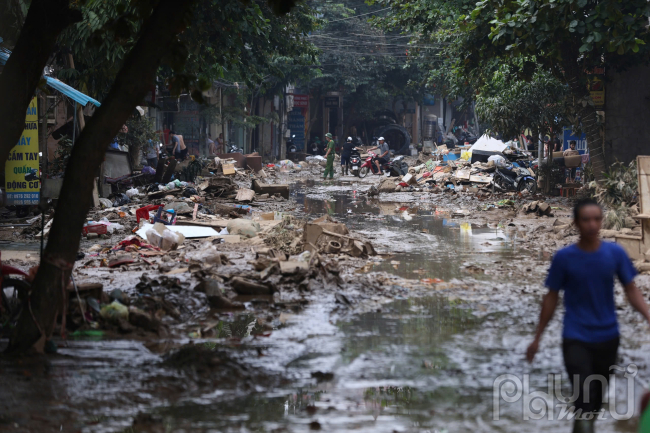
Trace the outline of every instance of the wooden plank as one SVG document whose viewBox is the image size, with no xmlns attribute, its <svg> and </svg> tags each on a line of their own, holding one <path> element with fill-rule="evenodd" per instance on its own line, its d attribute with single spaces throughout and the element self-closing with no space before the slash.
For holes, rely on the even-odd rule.
<svg viewBox="0 0 650 433">
<path fill-rule="evenodd" d="M 266 184 L 256 179 L 252 183 L 252 189 L 258 194 L 268 194 L 270 195 L 279 194 L 286 199 L 289 199 L 289 185 L 285 184 Z"/>
<path fill-rule="evenodd" d="M 640 205 L 640 214 L 650 214 L 650 156 L 637 156 L 638 183 L 639 187 Z"/>
<path fill-rule="evenodd" d="M 255 197 L 255 193 L 253 190 L 246 188 L 242 188 L 240 189 L 239 189 L 236 197 L 235 200 L 239 202 L 249 202 L 253 201 Z"/>
</svg>

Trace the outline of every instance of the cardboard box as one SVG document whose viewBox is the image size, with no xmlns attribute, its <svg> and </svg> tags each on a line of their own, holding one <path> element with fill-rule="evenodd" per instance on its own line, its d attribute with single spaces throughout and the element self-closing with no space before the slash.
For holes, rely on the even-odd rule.
<svg viewBox="0 0 650 433">
<path fill-rule="evenodd" d="M 233 175 L 236 173 L 235 166 L 233 163 L 228 163 L 230 164 L 223 164 L 222 167 L 224 175 Z"/>
</svg>

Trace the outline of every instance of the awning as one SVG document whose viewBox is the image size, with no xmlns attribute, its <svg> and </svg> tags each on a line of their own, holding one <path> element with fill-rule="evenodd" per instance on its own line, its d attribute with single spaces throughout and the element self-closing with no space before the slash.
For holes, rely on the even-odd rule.
<svg viewBox="0 0 650 433">
<path fill-rule="evenodd" d="M 11 53 L 12 52 L 7 49 L 2 47 L 0 47 L 0 65 L 5 65 Z M 2 44 L 3 40 L 0 36 L 0 44 L 1 42 Z"/>
<path fill-rule="evenodd" d="M 46 76 L 45 78 L 48 85 L 63 94 L 75 101 L 85 107 L 89 102 L 98 107 L 102 104 L 94 99 L 78 91 L 57 79 Z M 5 65 L 11 53 L 10 50 L 0 47 L 0 65 Z M 2 38 L 0 38 L 0 43 L 2 42 Z"/>
<path fill-rule="evenodd" d="M 89 102 L 93 104 L 98 107 L 102 104 L 94 99 L 78 91 L 64 83 L 54 78 L 45 76 L 45 78 L 49 86 L 62 93 L 75 101 L 85 107 Z"/>
</svg>

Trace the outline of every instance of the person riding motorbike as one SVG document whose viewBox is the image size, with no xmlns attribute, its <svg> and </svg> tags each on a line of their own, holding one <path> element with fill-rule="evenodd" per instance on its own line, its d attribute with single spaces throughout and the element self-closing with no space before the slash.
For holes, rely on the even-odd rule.
<svg viewBox="0 0 650 433">
<path fill-rule="evenodd" d="M 382 174 L 381 164 L 387 164 L 390 158 L 390 150 L 388 145 L 385 141 L 384 137 L 378 137 L 378 145 L 368 150 L 368 152 L 375 150 L 379 150 L 379 155 L 374 161 L 376 165 L 378 170 L 377 174 L 381 175 Z"/>
<path fill-rule="evenodd" d="M 342 175 L 348 175 L 349 173 L 350 161 L 350 157 L 353 149 L 355 149 L 355 145 L 353 143 L 352 137 L 348 137 L 346 142 L 343 146 L 341 152 L 341 170 Z"/>
</svg>

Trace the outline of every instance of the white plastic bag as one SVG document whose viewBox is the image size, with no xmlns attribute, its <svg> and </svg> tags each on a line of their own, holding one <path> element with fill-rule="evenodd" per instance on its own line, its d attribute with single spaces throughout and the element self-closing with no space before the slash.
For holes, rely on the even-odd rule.
<svg viewBox="0 0 650 433">
<path fill-rule="evenodd" d="M 146 234 L 147 240 L 151 245 L 158 247 L 165 251 L 173 250 L 183 243 L 185 238 L 182 234 L 171 231 L 163 223 L 155 223 L 152 229 L 147 230 Z"/>
<path fill-rule="evenodd" d="M 140 193 L 138 189 L 136 188 L 132 188 L 126 191 L 126 195 L 130 198 L 134 197 L 132 196 L 140 195 Z"/>
</svg>

